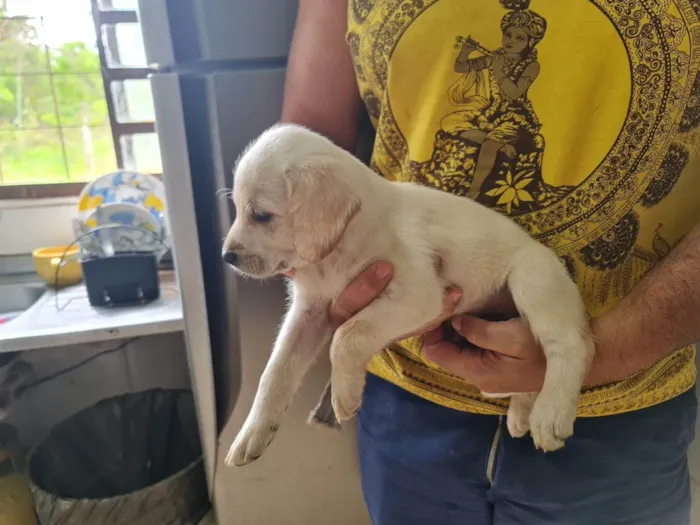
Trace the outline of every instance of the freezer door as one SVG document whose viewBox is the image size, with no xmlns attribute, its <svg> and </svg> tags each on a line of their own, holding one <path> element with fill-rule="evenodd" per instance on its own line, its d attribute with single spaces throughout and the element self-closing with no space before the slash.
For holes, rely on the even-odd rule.
<svg viewBox="0 0 700 525">
<path fill-rule="evenodd" d="M 287 57 L 298 6 L 298 0 L 256 0 L 252 1 L 212 0 L 139 0 L 140 18 L 142 24 L 147 58 L 150 65 L 162 67 L 179 66 L 197 66 L 200 62 L 253 61 L 263 61 Z"/>
</svg>

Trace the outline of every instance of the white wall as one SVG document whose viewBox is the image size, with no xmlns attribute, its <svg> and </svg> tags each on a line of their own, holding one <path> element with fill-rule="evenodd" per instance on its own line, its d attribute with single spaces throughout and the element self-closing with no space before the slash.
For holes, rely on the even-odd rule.
<svg viewBox="0 0 700 525">
<path fill-rule="evenodd" d="M 29 389 L 14 405 L 8 421 L 19 429 L 21 439 L 24 445 L 30 447 L 38 442 L 57 423 L 105 398 L 152 388 L 190 388 L 184 340 L 181 333 L 138 338 L 119 351 L 105 354 L 72 371 Z M 51 375 L 107 350 L 115 348 L 126 342 L 125 340 L 114 340 L 102 343 L 60 347 L 32 351 L 23 353 L 22 359 L 32 364 L 36 376 L 34 380 Z"/>
<path fill-rule="evenodd" d="M 36 248 L 67 244 L 73 241 L 72 219 L 77 213 L 77 198 L 58 198 L 56 199 L 28 200 L 14 200 L 0 201 L 0 255 L 15 255 L 31 253 Z"/>
</svg>

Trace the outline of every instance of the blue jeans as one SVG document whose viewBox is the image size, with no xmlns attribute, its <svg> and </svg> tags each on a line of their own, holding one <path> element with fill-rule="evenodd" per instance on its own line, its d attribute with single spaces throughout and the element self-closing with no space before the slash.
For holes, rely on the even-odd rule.
<svg viewBox="0 0 700 525">
<path fill-rule="evenodd" d="M 690 525 L 690 494 L 687 450 L 694 437 L 696 402 L 694 390 L 653 408 L 613 416 L 577 419 L 575 433 L 562 450 L 548 454 L 536 451 L 530 438 L 513 439 L 508 435 L 504 418 L 463 413 L 428 402 L 370 374 L 359 419 L 359 448 L 365 501 L 375 525 Z"/>
</svg>

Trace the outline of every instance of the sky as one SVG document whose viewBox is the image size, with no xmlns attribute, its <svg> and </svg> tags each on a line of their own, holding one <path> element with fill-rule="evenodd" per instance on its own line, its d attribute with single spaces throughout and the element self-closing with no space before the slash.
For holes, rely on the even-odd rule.
<svg viewBox="0 0 700 525">
<path fill-rule="evenodd" d="M 56 48 L 67 42 L 82 41 L 95 46 L 95 37 L 90 8 L 90 0 L 6 0 L 9 16 L 22 16 L 37 17 L 35 24 L 45 43 L 52 48 Z M 135 24 L 121 24 L 117 29 L 117 37 L 121 57 L 124 65 L 129 66 L 141 66 L 145 64 L 142 40 L 139 27 Z M 113 8 L 132 9 L 137 9 L 137 0 L 112 0 Z"/>
</svg>

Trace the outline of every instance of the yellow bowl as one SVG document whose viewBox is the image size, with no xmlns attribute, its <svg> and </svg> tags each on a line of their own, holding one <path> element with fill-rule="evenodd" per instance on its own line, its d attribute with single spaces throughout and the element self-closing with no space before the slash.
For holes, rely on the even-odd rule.
<svg viewBox="0 0 700 525">
<path fill-rule="evenodd" d="M 73 285 L 79 283 L 82 279 L 82 271 L 80 263 L 77 257 L 79 253 L 79 247 L 75 246 L 66 251 L 67 246 L 58 246 L 37 249 L 32 253 L 35 268 L 38 275 L 49 285 L 53 287 L 60 287 Z M 57 270 L 59 264 L 63 255 L 63 261 L 62 266 Z"/>
</svg>

